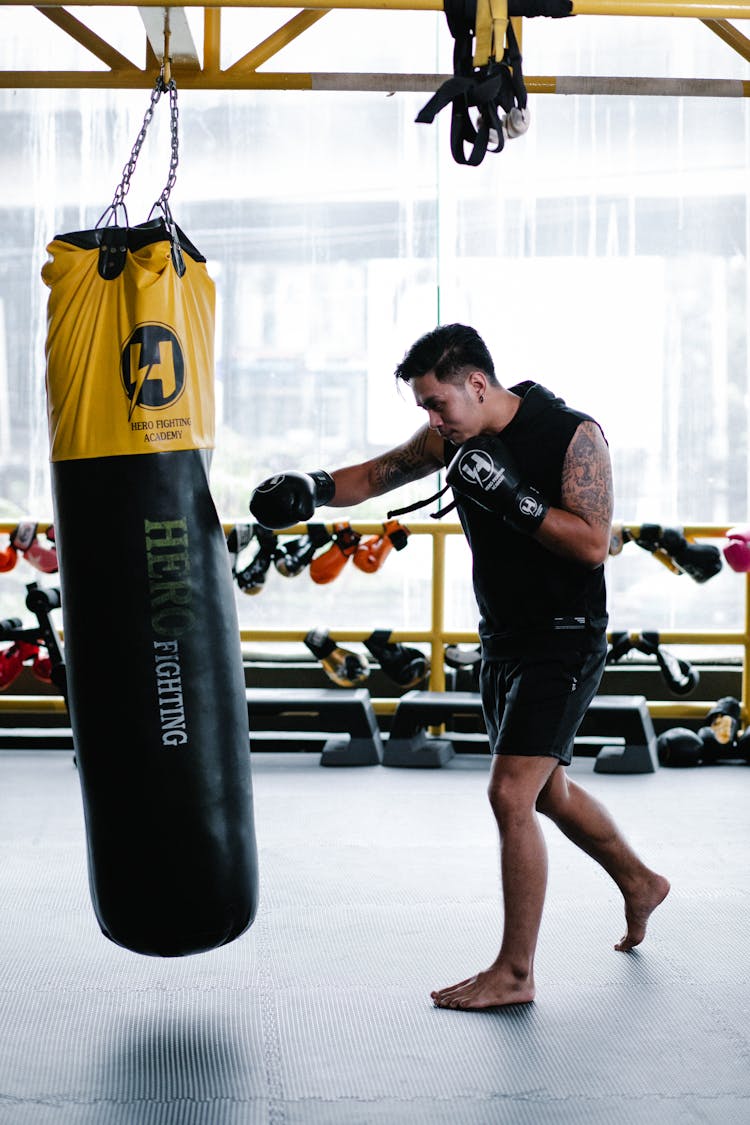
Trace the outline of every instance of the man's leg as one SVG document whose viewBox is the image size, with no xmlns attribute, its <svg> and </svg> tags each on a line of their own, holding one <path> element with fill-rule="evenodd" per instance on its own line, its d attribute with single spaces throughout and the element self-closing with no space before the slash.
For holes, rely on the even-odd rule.
<svg viewBox="0 0 750 1125">
<path fill-rule="evenodd" d="M 524 757 L 516 755 L 493 755 L 488 793 L 500 833 L 502 886 L 504 906 L 504 924 L 502 944 L 497 958 L 490 968 L 458 984 L 431 994 L 436 1007 L 474 1009 L 529 1002 L 534 999 L 533 961 L 545 897 L 547 873 L 547 850 L 535 806 L 540 793 L 559 764 L 554 757 Z"/>
<path fill-rule="evenodd" d="M 598 862 L 608 872 L 622 892 L 625 901 L 626 933 L 615 946 L 617 950 L 626 951 L 639 944 L 644 938 L 649 916 L 668 894 L 670 885 L 667 879 L 648 868 L 640 859 L 623 837 L 606 809 L 581 787 L 569 779 L 564 768 L 560 767 L 554 771 L 540 792 L 536 805 L 537 809 L 551 819 L 570 840 Z"/>
</svg>

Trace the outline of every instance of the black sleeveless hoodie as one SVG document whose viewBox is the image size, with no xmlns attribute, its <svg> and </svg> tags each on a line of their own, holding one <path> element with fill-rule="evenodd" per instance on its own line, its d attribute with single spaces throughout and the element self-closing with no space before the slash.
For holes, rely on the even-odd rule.
<svg viewBox="0 0 750 1125">
<path fill-rule="evenodd" d="M 600 643 L 607 624 L 604 566 L 592 569 L 576 561 L 558 557 L 529 536 L 512 530 L 504 521 L 456 493 L 458 514 L 473 555 L 473 584 L 480 612 L 479 632 L 485 659 L 500 659 L 531 651 L 589 650 Z M 523 399 L 515 416 L 502 431 L 502 439 L 515 458 L 521 478 L 534 485 L 551 506 L 560 507 L 563 464 L 568 445 L 581 422 L 595 420 L 566 406 L 564 401 L 539 384 L 528 381 L 509 388 Z M 445 441 L 444 454 L 448 465 L 458 448 Z"/>
</svg>

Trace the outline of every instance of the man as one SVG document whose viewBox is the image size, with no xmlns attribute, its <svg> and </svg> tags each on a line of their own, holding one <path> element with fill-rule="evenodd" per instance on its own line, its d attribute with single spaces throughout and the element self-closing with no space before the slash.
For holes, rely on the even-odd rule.
<svg viewBox="0 0 750 1125">
<path fill-rule="evenodd" d="M 603 433 L 593 418 L 569 408 L 541 385 L 528 382 L 506 389 L 497 381 L 491 356 L 474 328 L 448 324 L 426 334 L 410 348 L 395 374 L 412 388 L 417 405 L 427 412 L 427 423 L 405 444 L 361 464 L 305 476 L 292 472 L 265 482 L 254 492 L 250 507 L 259 521 L 278 528 L 309 519 L 317 504 L 349 507 L 432 473 L 446 465 L 461 522 L 472 552 L 474 588 L 481 615 L 479 630 L 482 647 L 481 695 L 492 756 L 489 796 L 500 834 L 504 924 L 500 953 L 488 969 L 431 995 L 436 1007 L 479 1009 L 534 1000 L 533 962 L 546 890 L 547 852 L 537 813 L 543 813 L 610 874 L 624 896 L 626 932 L 614 949 L 628 951 L 643 941 L 649 916 L 668 894 L 670 882 L 646 866 L 628 845 L 604 807 L 567 776 L 576 731 L 599 685 L 606 655 L 606 602 L 603 565 L 608 553 L 613 503 L 610 459 Z"/>
</svg>

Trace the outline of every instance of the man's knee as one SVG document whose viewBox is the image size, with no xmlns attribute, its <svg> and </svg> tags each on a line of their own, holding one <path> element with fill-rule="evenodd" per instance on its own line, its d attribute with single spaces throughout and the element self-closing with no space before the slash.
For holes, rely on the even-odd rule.
<svg viewBox="0 0 750 1125">
<path fill-rule="evenodd" d="M 529 786 L 525 778 L 502 775 L 492 779 L 488 788 L 488 798 L 495 817 L 501 827 L 514 821 L 524 819 L 531 815 L 534 811 L 536 793 Z"/>
</svg>

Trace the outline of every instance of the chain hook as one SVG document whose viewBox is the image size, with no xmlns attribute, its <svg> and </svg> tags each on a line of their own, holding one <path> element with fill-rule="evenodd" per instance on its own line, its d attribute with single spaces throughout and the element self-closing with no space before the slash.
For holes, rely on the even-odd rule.
<svg viewBox="0 0 750 1125">
<path fill-rule="evenodd" d="M 160 76 L 164 88 L 167 88 L 172 80 L 171 71 L 170 41 L 171 37 L 170 18 L 170 12 L 169 8 L 164 8 L 164 46 Z"/>
</svg>

